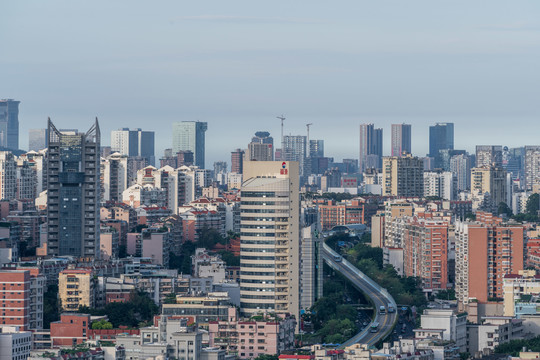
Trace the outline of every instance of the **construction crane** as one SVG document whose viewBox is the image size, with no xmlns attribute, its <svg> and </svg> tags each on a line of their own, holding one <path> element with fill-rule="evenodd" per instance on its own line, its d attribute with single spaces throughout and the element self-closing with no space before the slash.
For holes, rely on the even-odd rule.
<svg viewBox="0 0 540 360">
<path fill-rule="evenodd" d="M 277 116 L 277 118 L 281 120 L 281 140 L 283 144 L 283 134 L 284 124 L 284 120 L 286 119 L 282 114 L 281 116 Z"/>
</svg>

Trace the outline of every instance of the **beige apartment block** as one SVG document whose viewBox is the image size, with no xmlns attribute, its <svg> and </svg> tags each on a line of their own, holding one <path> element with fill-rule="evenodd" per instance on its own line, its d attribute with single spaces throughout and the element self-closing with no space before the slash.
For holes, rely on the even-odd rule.
<svg viewBox="0 0 540 360">
<path fill-rule="evenodd" d="M 67 269 L 59 273 L 59 295 L 61 302 L 62 309 L 65 311 L 77 311 L 79 307 L 83 306 L 94 307 L 94 282 L 92 270 L 74 269 Z"/>
</svg>

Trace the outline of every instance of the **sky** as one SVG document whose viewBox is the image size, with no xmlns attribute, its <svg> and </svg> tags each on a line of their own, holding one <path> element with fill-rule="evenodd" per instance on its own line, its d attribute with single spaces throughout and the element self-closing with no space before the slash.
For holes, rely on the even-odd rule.
<svg viewBox="0 0 540 360">
<path fill-rule="evenodd" d="M 2 2 L 0 28 L 0 97 L 20 100 L 20 144 L 26 149 L 28 129 L 45 127 L 49 116 L 58 128 L 77 128 L 86 131 L 98 116 L 102 132 L 102 145 L 110 145 L 110 131 L 122 127 L 140 128 L 156 131 L 156 158 L 172 144 L 171 123 L 175 121 L 206 121 L 206 167 L 210 169 L 214 161 L 224 160 L 230 163 L 230 152 L 236 148 L 245 148 L 256 130 L 266 130 L 279 140 L 281 123 L 275 116 L 285 115 L 285 134 L 306 135 L 306 123 L 311 123 L 310 139 L 325 139 L 325 154 L 340 159 L 358 157 L 359 123 L 372 123 L 384 129 L 384 153 L 390 153 L 390 123 L 413 124 L 413 154 L 424 156 L 428 151 L 428 126 L 439 122 L 455 122 L 455 148 L 473 151 L 475 144 L 498 144 L 510 147 L 540 143 L 540 0 L 422 1 L 418 0 L 336 1 L 301 0 L 291 1 L 126 1 L 29 0 Z"/>
</svg>

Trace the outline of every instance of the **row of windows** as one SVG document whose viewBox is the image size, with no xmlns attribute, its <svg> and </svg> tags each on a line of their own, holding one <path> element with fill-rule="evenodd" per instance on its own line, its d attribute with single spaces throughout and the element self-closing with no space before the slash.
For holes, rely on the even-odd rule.
<svg viewBox="0 0 540 360">
<path fill-rule="evenodd" d="M 265 261 L 271 260 L 271 261 L 275 260 L 275 257 L 273 256 L 241 256 L 241 260 L 267 260 Z"/>
<path fill-rule="evenodd" d="M 241 197 L 273 197 L 275 196 L 275 192 L 259 192 L 245 191 L 241 191 Z"/>
<path fill-rule="evenodd" d="M 246 264 L 241 262 L 240 266 L 242 267 L 253 268 L 274 268 L 275 266 L 275 264 Z"/>
<path fill-rule="evenodd" d="M 240 235 L 243 236 L 261 237 L 275 237 L 275 233 L 257 233 L 245 232 L 241 232 Z"/>
<path fill-rule="evenodd" d="M 274 229 L 275 227 L 275 225 L 249 225 L 243 224 L 242 223 L 241 228 L 250 229 Z"/>
<path fill-rule="evenodd" d="M 247 248 L 243 247 L 241 250 L 241 252 L 254 252 L 258 253 L 265 252 L 271 253 L 275 252 L 275 249 L 273 248 L 268 249 L 254 248 Z"/>
<path fill-rule="evenodd" d="M 259 283 L 268 284 L 273 284 L 276 282 L 273 280 L 268 280 L 262 281 L 259 279 L 254 280 L 252 279 L 243 279 L 242 278 L 241 283 L 248 283 L 261 284 Z"/>
<path fill-rule="evenodd" d="M 241 201 L 241 205 L 276 205 L 276 203 L 277 202 L 271 201 L 264 201 L 260 200 L 262 201 Z M 277 204 L 287 204 L 287 202 L 278 202 Z"/>
<path fill-rule="evenodd" d="M 268 222 L 287 222 L 289 218 L 285 217 L 256 217 L 258 218 L 252 217 L 241 217 L 240 220 L 243 221 L 249 221 Z"/>
<path fill-rule="evenodd" d="M 254 272 L 246 271 L 242 271 L 241 270 L 240 275 L 249 276 L 275 276 L 275 272 Z M 243 280 L 241 281 L 246 281 L 244 280 Z"/>
<path fill-rule="evenodd" d="M 272 300 L 276 297 L 273 295 L 241 295 L 241 298 L 244 299 L 251 299 L 268 300 Z"/>
<path fill-rule="evenodd" d="M 254 287 L 256 288 L 246 287 L 241 287 L 240 290 L 244 291 L 248 291 L 269 292 L 273 292 L 276 290 L 273 288 L 260 288 Z M 243 296 L 244 298 L 248 298 L 248 296 Z"/>
<path fill-rule="evenodd" d="M 275 240 L 241 240 L 241 245 L 275 245 Z"/>
<path fill-rule="evenodd" d="M 257 304 L 247 303 L 241 302 L 241 308 L 254 309 L 259 309 L 263 310 L 265 309 L 270 310 L 274 310 L 274 304 Z"/>
</svg>

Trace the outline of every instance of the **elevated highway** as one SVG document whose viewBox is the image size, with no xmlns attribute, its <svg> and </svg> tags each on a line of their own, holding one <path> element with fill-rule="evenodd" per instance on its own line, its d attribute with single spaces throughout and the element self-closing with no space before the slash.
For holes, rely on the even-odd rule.
<svg viewBox="0 0 540 360">
<path fill-rule="evenodd" d="M 395 301 L 388 291 L 380 286 L 333 250 L 328 245 L 324 244 L 322 250 L 323 260 L 333 269 L 339 272 L 344 276 L 373 303 L 375 316 L 371 323 L 360 332 L 340 346 L 345 347 L 357 343 L 363 343 L 372 346 L 385 338 L 392 330 L 397 319 L 397 307 Z M 379 314 L 379 308 L 383 305 L 386 309 L 390 303 L 395 310 L 393 313 Z M 375 323 L 379 323 L 378 332 L 371 332 L 371 326 Z"/>
</svg>

